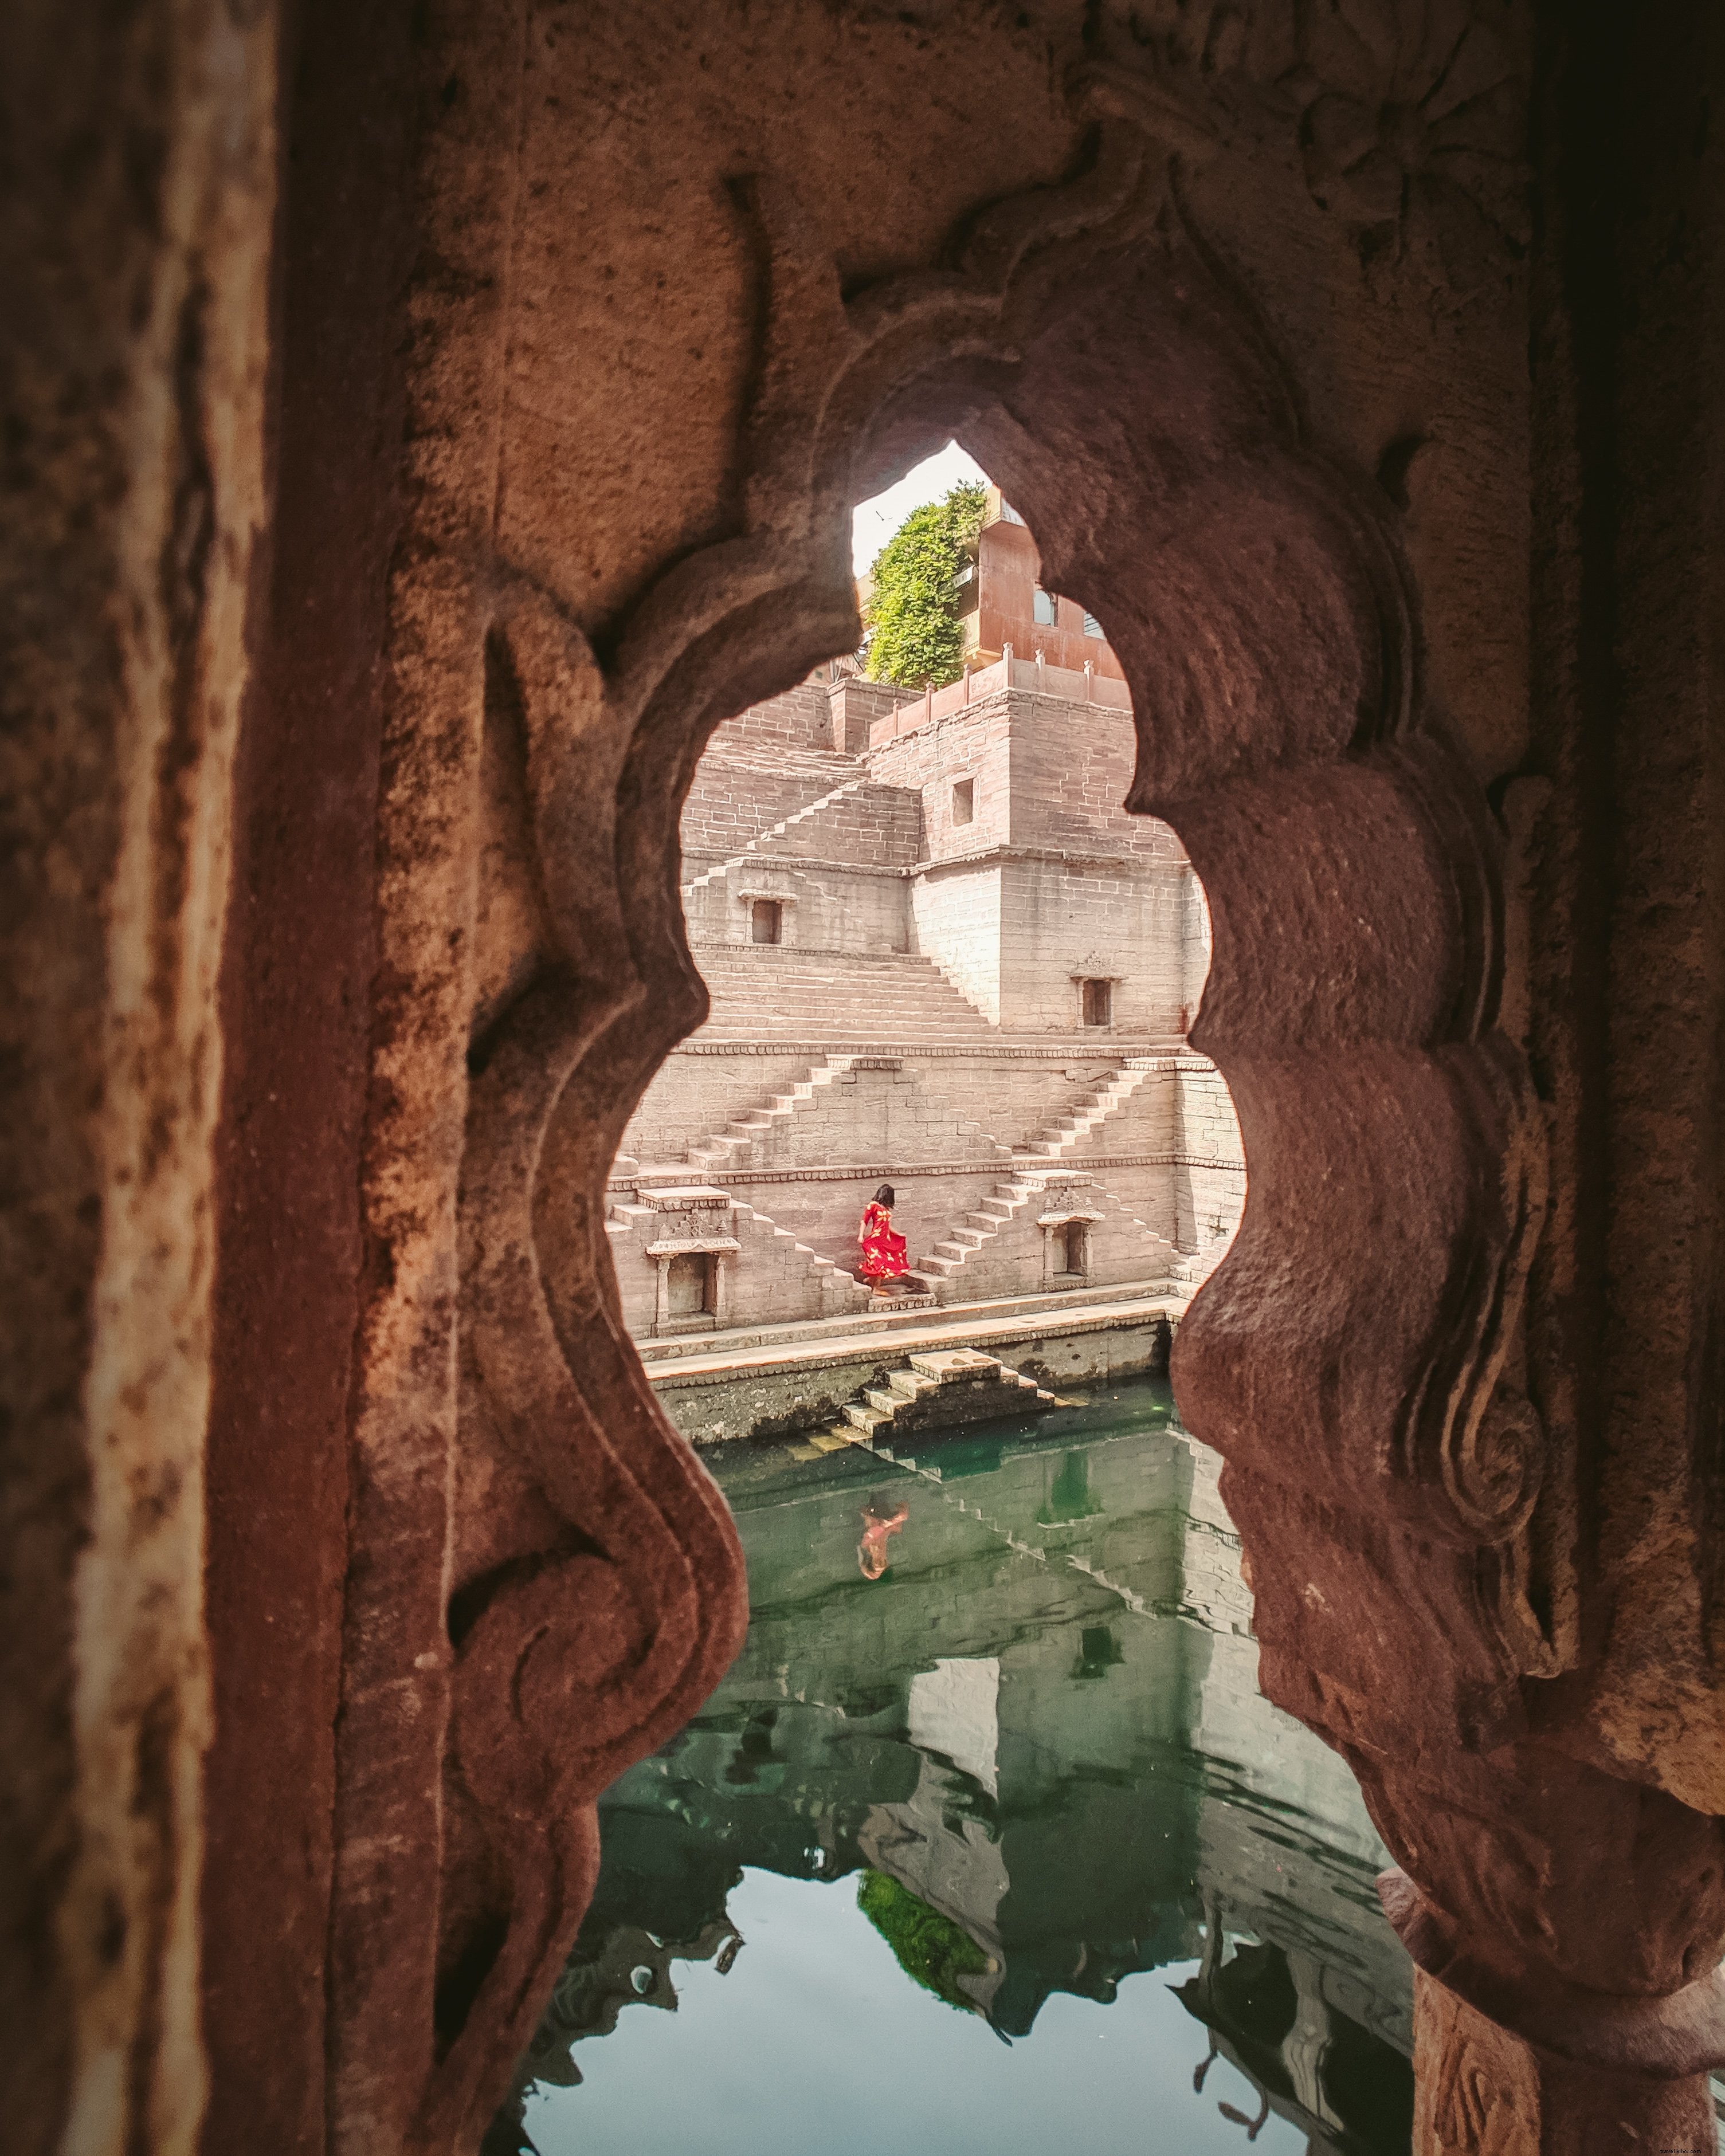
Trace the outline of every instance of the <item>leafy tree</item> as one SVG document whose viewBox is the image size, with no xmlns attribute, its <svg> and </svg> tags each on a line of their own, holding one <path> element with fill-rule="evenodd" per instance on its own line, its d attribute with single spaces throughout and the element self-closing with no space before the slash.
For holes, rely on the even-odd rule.
<svg viewBox="0 0 1725 2156">
<path fill-rule="evenodd" d="M 930 681 L 938 688 L 958 678 L 963 670 L 963 625 L 954 609 L 955 578 L 983 521 L 987 490 L 979 483 L 963 481 L 952 487 L 942 501 L 915 509 L 877 554 L 872 567 L 873 589 L 863 617 L 867 632 L 865 676 L 919 689 Z"/>
</svg>

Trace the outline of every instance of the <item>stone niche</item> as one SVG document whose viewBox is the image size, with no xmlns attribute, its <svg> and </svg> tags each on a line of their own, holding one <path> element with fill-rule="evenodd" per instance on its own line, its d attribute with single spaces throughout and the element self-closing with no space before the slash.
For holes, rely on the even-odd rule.
<svg viewBox="0 0 1725 2156">
<path fill-rule="evenodd" d="M 651 1240 L 644 1245 L 644 1255 L 657 1265 L 657 1281 L 651 1332 L 654 1337 L 715 1330 L 726 1324 L 730 1314 L 732 1270 L 742 1247 L 734 1232 L 734 1206 L 726 1192 L 709 1186 L 687 1185 L 643 1188 L 638 1201 L 656 1215 Z"/>
<path fill-rule="evenodd" d="M 1036 1216 L 1043 1238 L 1043 1286 L 1048 1291 L 1089 1285 L 1091 1276 L 1091 1235 L 1106 1217 L 1103 1208 L 1095 1201 L 1092 1176 L 1079 1170 L 1042 1173 L 1039 1178 L 1045 1209 Z"/>
</svg>

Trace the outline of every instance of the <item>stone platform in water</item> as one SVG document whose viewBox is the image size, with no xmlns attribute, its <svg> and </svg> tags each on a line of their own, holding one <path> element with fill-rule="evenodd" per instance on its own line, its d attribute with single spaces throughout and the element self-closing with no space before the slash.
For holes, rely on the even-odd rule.
<svg viewBox="0 0 1725 2156">
<path fill-rule="evenodd" d="M 907 1371 L 915 1362 L 972 1350 L 1046 1391 L 1063 1390 L 1166 1369 L 1169 1342 L 1189 1298 L 1162 1282 L 1134 1286 L 1029 1296 L 792 1326 L 738 1329 L 727 1336 L 639 1343 L 660 1404 L 676 1427 L 697 1445 L 744 1438 L 809 1437 L 845 1419 L 847 1404 L 867 1404 L 868 1391 L 886 1389 L 894 1371 Z M 1032 1394 L 1022 1389 L 1001 1412 L 1024 1414 Z"/>
<path fill-rule="evenodd" d="M 891 1371 L 884 1386 L 864 1388 L 860 1400 L 846 1404 L 842 1420 L 848 1429 L 871 1440 L 1045 1411 L 1056 1404 L 1056 1395 L 995 1358 L 968 1348 L 957 1348 L 911 1355 L 906 1369 Z"/>
</svg>

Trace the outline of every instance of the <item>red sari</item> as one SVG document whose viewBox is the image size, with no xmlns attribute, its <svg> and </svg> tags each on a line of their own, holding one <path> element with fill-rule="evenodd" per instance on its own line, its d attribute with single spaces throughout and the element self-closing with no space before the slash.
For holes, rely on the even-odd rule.
<svg viewBox="0 0 1725 2156">
<path fill-rule="evenodd" d="M 872 1200 L 865 1209 L 858 1238 L 863 1254 L 858 1277 L 871 1286 L 901 1279 L 908 1272 L 906 1238 L 892 1231 L 891 1210 Z"/>
</svg>

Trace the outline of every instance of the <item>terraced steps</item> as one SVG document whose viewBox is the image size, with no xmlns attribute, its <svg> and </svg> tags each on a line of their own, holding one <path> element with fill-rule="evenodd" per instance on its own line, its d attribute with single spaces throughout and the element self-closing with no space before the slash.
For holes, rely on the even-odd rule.
<svg viewBox="0 0 1725 2156">
<path fill-rule="evenodd" d="M 762 1140 L 789 1119 L 821 1090 L 853 1069 L 858 1059 L 855 1055 L 838 1055 L 824 1058 L 786 1091 L 773 1095 L 761 1106 L 729 1122 L 724 1128 L 688 1148 L 687 1163 L 703 1171 L 738 1167 L 752 1158 Z"/>
<path fill-rule="evenodd" d="M 711 993 L 710 1015 L 694 1038 L 696 1042 L 757 1042 L 786 1037 L 801 1042 L 886 1040 L 901 1044 L 978 1045 L 999 1039 L 997 1029 L 926 958 L 910 953 L 802 953 L 783 946 L 698 945 L 694 953 Z"/>
<path fill-rule="evenodd" d="M 1012 1149 L 1016 1157 L 1051 1163 L 1065 1161 L 1086 1138 L 1127 1101 L 1157 1068 L 1154 1060 L 1147 1058 L 1129 1059 L 1105 1081 L 1021 1145 Z"/>
<path fill-rule="evenodd" d="M 977 1209 L 966 1214 L 962 1224 L 918 1261 L 918 1271 L 950 1282 L 959 1277 L 967 1264 L 1034 1199 L 1040 1198 L 1045 1185 L 1034 1175 L 1019 1175 L 996 1184 L 993 1194 L 980 1201 Z"/>
<path fill-rule="evenodd" d="M 701 889 L 728 875 L 733 870 L 757 860 L 762 850 L 799 824 L 874 783 L 866 769 L 840 783 L 757 834 L 737 854 L 698 875 L 681 888 L 681 895 L 685 901 Z"/>
</svg>

